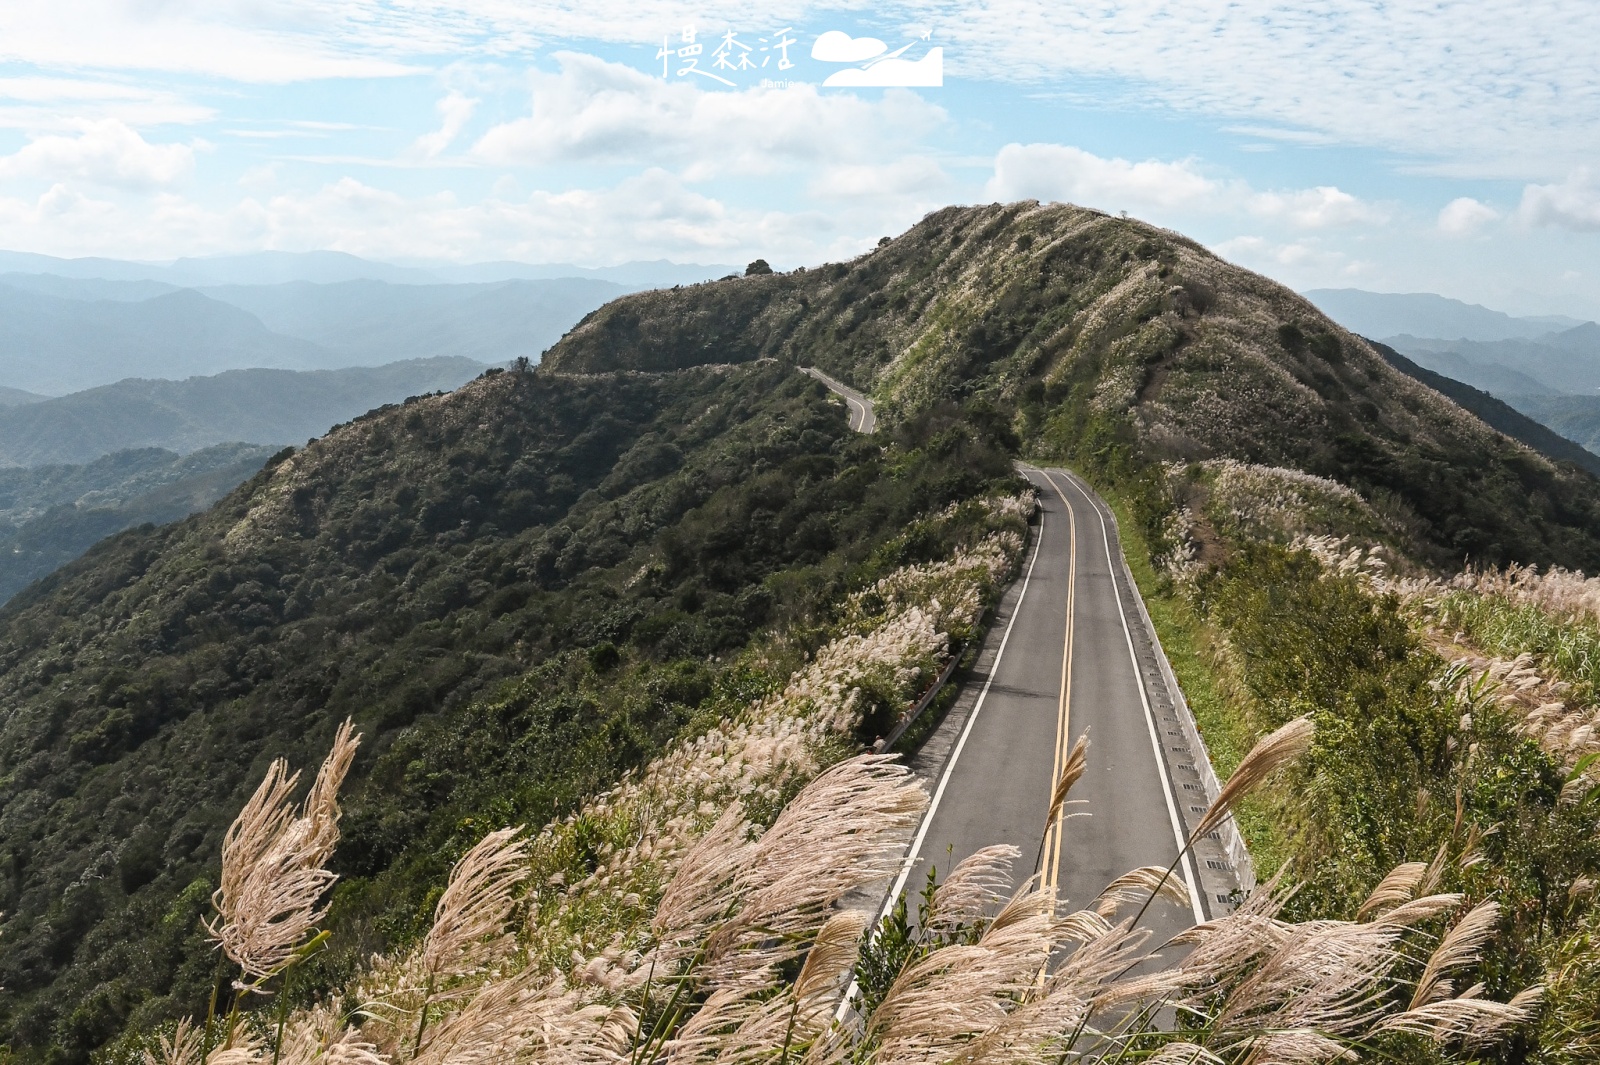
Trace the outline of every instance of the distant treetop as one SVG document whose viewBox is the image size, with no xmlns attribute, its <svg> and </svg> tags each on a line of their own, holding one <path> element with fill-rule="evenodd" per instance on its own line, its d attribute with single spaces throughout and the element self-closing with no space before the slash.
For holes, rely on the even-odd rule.
<svg viewBox="0 0 1600 1065">
<path fill-rule="evenodd" d="M 771 266 L 763 259 L 756 259 L 748 265 L 745 272 L 746 276 L 769 274 L 773 273 Z"/>
</svg>

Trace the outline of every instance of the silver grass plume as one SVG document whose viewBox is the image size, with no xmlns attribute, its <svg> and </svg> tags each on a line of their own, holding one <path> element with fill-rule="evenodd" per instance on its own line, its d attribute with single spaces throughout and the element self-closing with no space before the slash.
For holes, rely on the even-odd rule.
<svg viewBox="0 0 1600 1065">
<path fill-rule="evenodd" d="M 505 954 L 515 943 L 506 926 L 515 903 L 515 888 L 530 875 L 527 845 L 520 826 L 488 833 L 455 864 L 447 887 L 436 906 L 434 920 L 420 951 L 422 969 L 428 982 L 468 975 Z"/>
<path fill-rule="evenodd" d="M 1190 1042 L 1173 1042 L 1165 1045 L 1154 1055 L 1146 1060 L 1145 1065 L 1225 1065 L 1224 1060 L 1204 1047 Z"/>
<path fill-rule="evenodd" d="M 724 812 L 719 819 L 681 858 L 657 905 L 652 922 L 653 933 L 665 944 L 699 939 L 731 912 L 730 890 L 735 877 L 746 867 L 754 850 L 751 834 L 752 827 L 736 802 Z"/>
<path fill-rule="evenodd" d="M 1480 998 L 1484 987 L 1478 983 L 1458 996 L 1418 1005 L 1384 1019 L 1375 1030 L 1379 1032 L 1402 1032 L 1423 1037 L 1440 1044 L 1458 1041 L 1468 1046 L 1478 1046 L 1488 1042 L 1509 1028 L 1531 1021 L 1544 989 L 1537 985 L 1519 993 L 1508 1004 Z"/>
<path fill-rule="evenodd" d="M 212 900 L 218 916 L 206 926 L 228 957 L 259 985 L 289 965 L 327 911 L 319 903 L 338 876 L 324 867 L 338 839 L 339 808 L 336 795 L 360 742 L 348 718 L 338 730 L 331 750 L 299 811 L 292 808 L 289 801 L 299 777 L 281 758 L 272 763 L 260 785 L 230 827 L 223 841 L 221 880 Z"/>
<path fill-rule="evenodd" d="M 1129 871 L 1107 885 L 1093 903 L 1093 910 L 1103 917 L 1110 919 L 1123 904 L 1144 901 L 1158 895 L 1164 896 L 1181 906 L 1188 907 L 1192 902 L 1186 885 L 1160 866 L 1146 866 Z"/>
<path fill-rule="evenodd" d="M 727 898 L 739 900 L 738 911 L 717 926 L 706 939 L 702 964 L 706 976 L 717 982 L 751 979 L 764 983 L 775 967 L 799 955 L 827 918 L 829 909 L 849 892 L 887 877 L 897 867 L 904 836 L 914 827 L 927 803 L 927 796 L 908 771 L 889 756 L 866 755 L 846 760 L 822 773 L 796 796 L 748 852 L 748 858 L 733 878 Z"/>
<path fill-rule="evenodd" d="M 159 1052 L 159 1056 L 150 1049 L 145 1049 L 142 1056 L 144 1065 L 195 1065 L 199 1060 L 202 1048 L 202 1032 L 188 1017 L 179 1021 L 171 1034 L 158 1039 L 156 1048 Z"/>
<path fill-rule="evenodd" d="M 1070 750 L 1054 789 L 1046 818 L 1046 824 L 1053 823 L 1058 813 L 1066 802 L 1071 789 L 1083 775 L 1087 767 L 1088 736 L 1084 733 Z"/>
<path fill-rule="evenodd" d="M 1500 917 L 1500 906 L 1492 901 L 1485 901 L 1467 912 L 1442 939 L 1429 958 L 1408 1008 L 1412 1010 L 1448 997 L 1452 988 L 1448 975 L 1451 971 L 1478 962 L 1483 946 L 1492 935 Z"/>
<path fill-rule="evenodd" d="M 1191 841 L 1200 838 L 1218 826 L 1229 814 L 1234 803 L 1242 796 L 1249 793 L 1279 768 L 1301 757 L 1311 748 L 1315 730 L 1311 718 L 1302 716 L 1287 723 L 1258 741 L 1234 771 L 1191 835 Z"/>
<path fill-rule="evenodd" d="M 1020 853 L 1019 848 L 1006 844 L 981 848 L 957 864 L 935 890 L 928 922 L 929 929 L 949 929 L 974 922 L 984 917 L 989 909 L 1004 902 L 1011 893 L 1012 883 L 1011 866 Z"/>
<path fill-rule="evenodd" d="M 1363 920 L 1375 916 L 1413 899 L 1427 871 L 1427 864 L 1418 862 L 1398 864 L 1373 890 L 1357 911 L 1356 920 Z"/>
<path fill-rule="evenodd" d="M 488 984 L 460 1009 L 441 1020 L 428 1044 L 412 1060 L 415 1065 L 492 1065 L 524 1059 L 555 1065 L 569 1065 L 616 1060 L 603 1031 L 611 1011 L 608 1007 L 585 1003 L 557 977 L 541 983 L 536 975 L 525 973 Z"/>
<path fill-rule="evenodd" d="M 276 1060 L 279 1065 L 388 1065 L 387 1060 L 374 1045 L 361 1039 L 357 1031 L 345 1025 L 341 1019 L 325 1006 L 318 1006 L 298 1013 L 286 1028 Z"/>
<path fill-rule="evenodd" d="M 949 1057 L 970 1041 L 974 1033 L 985 1032 L 1002 1022 L 1018 1000 L 1032 992 L 1054 946 L 1054 899 L 1047 893 L 1024 891 L 1014 896 L 989 925 L 976 944 L 947 946 L 906 968 L 893 982 L 867 1023 L 866 1037 L 878 1044 L 877 1063 L 884 1065 Z"/>
<path fill-rule="evenodd" d="M 732 1034 L 717 1042 L 715 1062 L 724 1065 L 771 1060 L 773 1049 L 780 1048 L 781 1059 L 807 1050 L 811 1059 L 827 1056 L 829 1048 L 817 1045 L 818 1038 L 826 1035 L 838 1000 L 857 959 L 860 940 L 870 920 L 864 911 L 848 910 L 833 914 L 818 933 L 793 984 L 756 1010 L 753 1003 L 742 1003 L 746 1017 Z M 730 1011 L 719 1011 L 722 1020 L 729 1020 L 739 1011 L 734 999 L 729 999 Z M 680 1044 L 678 1061 L 690 1044 L 687 1040 Z"/>
</svg>

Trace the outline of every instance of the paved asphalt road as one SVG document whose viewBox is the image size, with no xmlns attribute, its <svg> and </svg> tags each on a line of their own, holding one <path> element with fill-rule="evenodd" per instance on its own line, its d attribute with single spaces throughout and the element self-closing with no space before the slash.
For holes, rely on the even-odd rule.
<svg viewBox="0 0 1600 1065">
<path fill-rule="evenodd" d="M 932 806 L 912 845 L 909 889 L 916 891 L 929 864 L 943 873 L 979 847 L 1009 842 L 1023 851 L 1016 870 L 1019 878 L 1038 872 L 1061 894 L 1063 910 L 1088 906 L 1108 882 L 1138 865 L 1169 865 L 1205 803 L 1191 753 L 1164 690 L 1140 609 L 1122 567 L 1113 518 L 1087 486 L 1066 471 L 1027 469 L 1042 494 L 1031 558 L 1003 601 L 995 625 L 959 700 L 911 763 L 933 792 Z M 1179 867 L 1194 900 L 1192 907 L 1158 899 L 1145 919 L 1157 942 L 1225 908 L 1226 895 L 1237 884 L 1218 842 L 1207 838 Z M 1069 747 L 1088 731 L 1088 769 L 1056 824 L 1044 824 L 1054 783 Z"/>
<path fill-rule="evenodd" d="M 849 427 L 853 430 L 869 435 L 875 430 L 876 418 L 872 401 L 859 392 L 845 385 L 819 370 L 811 367 L 803 367 L 802 371 L 818 380 L 830 390 L 844 398 L 848 407 Z"/>
</svg>

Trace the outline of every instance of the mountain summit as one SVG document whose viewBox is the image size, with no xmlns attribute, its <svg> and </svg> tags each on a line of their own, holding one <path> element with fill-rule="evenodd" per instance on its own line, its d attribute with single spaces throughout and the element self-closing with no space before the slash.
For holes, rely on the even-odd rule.
<svg viewBox="0 0 1600 1065">
<path fill-rule="evenodd" d="M 855 260 L 787 274 L 750 276 L 621 298 L 589 315 L 545 356 L 551 371 L 660 370 L 769 358 L 820 368 L 873 395 L 887 419 L 904 418 L 945 405 L 981 402 L 1011 424 L 1022 440 L 1066 448 L 1088 431 L 1110 434 L 1153 461 L 1188 462 L 1219 458 L 1294 468 L 1334 478 L 1383 503 L 1420 554 L 1442 561 L 1510 559 L 1593 568 L 1600 564 L 1600 499 L 1594 479 L 1519 445 L 1387 363 L 1368 343 L 1335 324 L 1306 299 L 1167 230 L 1078 207 L 1026 203 L 940 210 L 898 238 Z"/>
</svg>

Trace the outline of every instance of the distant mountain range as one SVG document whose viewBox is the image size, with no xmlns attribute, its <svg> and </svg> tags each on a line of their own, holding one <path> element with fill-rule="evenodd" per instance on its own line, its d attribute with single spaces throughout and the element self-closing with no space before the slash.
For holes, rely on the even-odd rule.
<svg viewBox="0 0 1600 1065">
<path fill-rule="evenodd" d="M 532 264 L 506 261 L 470 264 L 436 263 L 401 265 L 379 262 L 336 251 L 296 253 L 271 251 L 243 255 L 180 259 L 172 262 L 149 263 L 100 258 L 65 259 L 25 252 L 0 251 L 0 273 L 46 274 L 65 279 L 158 282 L 177 287 L 232 285 L 268 285 L 302 281 L 317 284 L 331 284 L 355 280 L 372 280 L 395 284 L 481 283 L 511 280 L 542 280 L 571 277 L 608 281 L 630 288 L 666 287 L 718 278 L 739 269 L 729 265 L 678 264 L 664 260 L 627 262 L 613 267 L 587 268 L 566 264 Z"/>
<path fill-rule="evenodd" d="M 0 251 L 0 407 L 24 400 L 14 390 L 57 396 L 133 377 L 174 379 L 247 368 L 306 370 L 379 365 L 415 358 L 458 356 L 492 364 L 524 356 L 534 360 L 588 312 L 629 291 L 699 282 L 736 271 L 726 265 L 682 265 L 664 261 L 629 263 L 603 268 L 509 262 L 409 265 L 376 262 L 339 252 L 267 253 L 147 264 L 100 258 L 62 259 L 29 253 Z"/>
<path fill-rule="evenodd" d="M 1472 396 L 1460 395 L 1426 376 L 1430 374 L 1489 395 L 1568 440 L 1600 455 L 1600 324 L 1562 317 L 1514 317 L 1483 307 L 1429 294 L 1384 294 L 1350 290 L 1315 290 L 1305 293 L 1319 308 L 1350 330 L 1381 341 L 1425 375 L 1421 378 L 1511 435 L 1520 435 L 1500 425 L 1491 414 L 1474 406 Z"/>
<path fill-rule="evenodd" d="M 1404 335 L 1451 340 L 1492 341 L 1534 338 L 1583 324 L 1583 320 L 1562 316 L 1516 317 L 1488 308 L 1429 293 L 1392 294 L 1350 289 L 1317 289 L 1304 292 L 1304 296 L 1340 325 L 1363 336 L 1385 338 Z"/>
<path fill-rule="evenodd" d="M 56 465 L 25 469 L 0 469 L 0 605 L 34 581 L 74 559 L 103 538 L 144 523 L 165 524 L 206 508 L 256 472 L 277 447 L 232 443 L 210 447 L 186 456 L 155 448 L 124 451 L 102 457 L 87 465 Z"/>
<path fill-rule="evenodd" d="M 164 286 L 152 281 L 83 279 L 15 274 L 0 277 L 0 386 L 56 396 L 133 377 L 175 379 L 247 368 L 306 370 L 379 365 L 415 358 L 455 356 L 492 364 L 523 356 L 534 359 L 591 310 L 630 290 L 612 282 L 575 278 L 450 285 L 404 285 L 374 280 L 225 286 L 201 290 Z"/>
<path fill-rule="evenodd" d="M 274 445 L 299 444 L 371 409 L 415 395 L 451 390 L 478 375 L 485 365 L 459 356 L 402 361 L 382 366 L 299 372 L 276 369 L 248 369 L 178 380 L 128 379 L 66 396 L 0 409 L 0 465 L 27 466 L 86 463 L 111 453 L 134 448 L 161 448 L 182 454 L 232 440 Z"/>
</svg>

